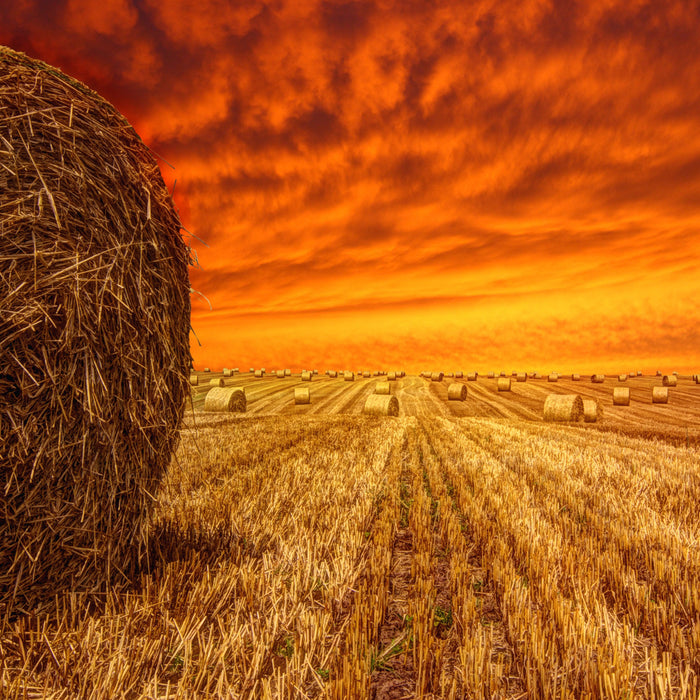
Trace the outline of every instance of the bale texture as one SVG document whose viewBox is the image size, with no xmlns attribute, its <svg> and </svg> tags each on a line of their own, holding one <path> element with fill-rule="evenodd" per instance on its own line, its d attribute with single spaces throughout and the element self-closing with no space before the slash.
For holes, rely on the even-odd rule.
<svg viewBox="0 0 700 700">
<path fill-rule="evenodd" d="M 583 413 L 584 421 L 589 423 L 597 421 L 598 417 L 602 415 L 602 410 L 597 401 L 593 399 L 583 399 Z"/>
<path fill-rule="evenodd" d="M 466 384 L 460 383 L 453 383 L 448 386 L 448 400 L 462 401 L 466 400 L 468 392 Z"/>
<path fill-rule="evenodd" d="M 353 372 L 351 371 L 347 371 L 345 372 L 344 373 L 344 381 L 349 382 L 351 382 L 355 380 L 355 376 Z"/>
<path fill-rule="evenodd" d="M 225 380 L 222 378 L 214 378 L 210 380 L 209 385 L 212 387 L 224 387 L 225 385 Z"/>
<path fill-rule="evenodd" d="M 0 378 L 0 615 L 16 607 L 35 609 L 65 589 L 96 594 L 129 585 L 145 559 L 147 511 L 175 447 L 189 389 L 190 252 L 180 236 L 180 221 L 153 155 L 116 109 L 87 87 L 46 64 L 0 46 Z"/>
<path fill-rule="evenodd" d="M 499 392 L 507 391 L 511 391 L 511 378 L 499 377 L 497 384 L 497 388 Z"/>
<path fill-rule="evenodd" d="M 430 377 L 431 381 L 438 382 L 442 382 L 444 376 L 443 372 L 431 372 Z"/>
<path fill-rule="evenodd" d="M 371 394 L 367 399 L 364 405 L 363 413 L 368 415 L 389 416 L 399 416 L 399 403 L 397 397 L 392 395 Z"/>
<path fill-rule="evenodd" d="M 594 383 L 604 383 L 605 377 L 603 374 L 595 374 L 591 376 L 591 382 Z"/>
<path fill-rule="evenodd" d="M 298 405 L 301 404 L 311 404 L 310 391 L 310 387 L 295 387 L 294 392 L 294 403 Z"/>
<path fill-rule="evenodd" d="M 391 390 L 392 384 L 388 381 L 378 381 L 375 385 L 374 393 L 381 395 L 387 395 L 391 394 Z"/>
<path fill-rule="evenodd" d="M 545 398 L 544 411 L 544 421 L 579 421 L 583 416 L 584 410 L 582 397 L 577 394 L 550 394 Z"/>
<path fill-rule="evenodd" d="M 189 380 L 191 385 L 196 387 L 199 383 L 199 379 L 198 375 L 194 374 L 191 374 Z"/>
<path fill-rule="evenodd" d="M 308 382 L 312 381 L 313 374 L 312 373 L 307 371 L 308 372 L 302 372 L 301 376 L 301 380 L 304 381 Z"/>
<path fill-rule="evenodd" d="M 223 368 L 223 376 L 226 377 L 232 377 L 234 374 L 234 370 L 232 369 L 227 368 Z"/>
<path fill-rule="evenodd" d="M 332 378 L 336 378 L 338 373 L 334 370 L 329 370 L 328 372 L 328 376 Z"/>
<path fill-rule="evenodd" d="M 652 392 L 652 403 L 661 403 L 665 404 L 668 403 L 669 394 L 668 387 L 653 387 Z"/>
<path fill-rule="evenodd" d="M 396 381 L 397 377 L 397 372 L 393 371 L 389 371 L 387 375 L 387 380 L 390 381 Z"/>
<path fill-rule="evenodd" d="M 630 404 L 630 391 L 629 387 L 615 387 L 613 390 L 613 405 L 619 405 L 626 406 Z"/>
<path fill-rule="evenodd" d="M 467 380 L 470 381 L 477 381 L 478 375 L 476 372 L 472 372 L 467 374 Z"/>
<path fill-rule="evenodd" d="M 677 376 L 673 374 L 669 375 L 664 375 L 662 379 L 662 385 L 666 387 L 673 387 L 677 386 Z"/>
<path fill-rule="evenodd" d="M 243 389 L 234 387 L 215 387 L 210 389 L 205 398 L 204 406 L 204 410 L 208 412 L 246 412 L 247 401 L 245 393 Z"/>
<path fill-rule="evenodd" d="M 517 373 L 516 376 L 516 381 L 519 382 L 526 382 L 527 380 L 527 374 L 525 373 Z"/>
<path fill-rule="evenodd" d="M 558 382 L 558 379 L 559 377 L 557 373 L 550 373 L 548 376 L 548 382 Z"/>
</svg>

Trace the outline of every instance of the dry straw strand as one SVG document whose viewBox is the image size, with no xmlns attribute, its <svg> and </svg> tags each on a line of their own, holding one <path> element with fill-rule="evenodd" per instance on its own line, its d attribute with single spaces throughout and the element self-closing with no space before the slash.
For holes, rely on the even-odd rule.
<svg viewBox="0 0 700 700">
<path fill-rule="evenodd" d="M 366 400 L 363 410 L 363 414 L 382 416 L 399 416 L 399 403 L 397 397 L 392 395 L 371 394 Z"/>
<path fill-rule="evenodd" d="M 118 111 L 93 91 L 53 67 L 0 46 L 0 172 L 7 176 L 0 193 L 0 342 L 0 486 L 4 516 L 0 522 L 0 608 L 36 608 L 64 589 L 97 594 L 129 585 L 142 566 L 147 546 L 146 520 L 150 504 L 176 444 L 189 390 L 190 250 L 182 239 L 180 221 L 153 155 Z"/>
<path fill-rule="evenodd" d="M 544 421 L 565 421 L 569 422 L 578 421 L 583 417 L 584 411 L 583 400 L 581 396 L 577 394 L 550 394 L 545 398 L 544 409 Z"/>
<path fill-rule="evenodd" d="M 246 412 L 247 401 L 245 393 L 242 388 L 230 387 L 215 387 L 209 390 L 205 398 L 204 406 L 204 410 L 208 412 Z"/>
</svg>

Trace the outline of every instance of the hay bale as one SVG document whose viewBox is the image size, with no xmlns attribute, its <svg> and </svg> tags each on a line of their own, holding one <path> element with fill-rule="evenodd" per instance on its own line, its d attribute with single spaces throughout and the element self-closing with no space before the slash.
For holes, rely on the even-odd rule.
<svg viewBox="0 0 700 700">
<path fill-rule="evenodd" d="M 294 392 L 294 402 L 296 405 L 307 404 L 311 404 L 311 396 L 309 387 L 295 387 Z"/>
<path fill-rule="evenodd" d="M 643 376 L 641 371 L 637 371 L 636 376 L 639 377 Z"/>
<path fill-rule="evenodd" d="M 462 371 L 459 371 L 455 372 L 455 378 L 463 378 L 463 373 Z"/>
<path fill-rule="evenodd" d="M 505 371 L 501 371 L 499 374 L 500 377 L 506 377 L 506 373 Z"/>
<path fill-rule="evenodd" d="M 578 394 L 550 394 L 545 398 L 544 409 L 544 421 L 558 421 L 572 422 L 581 420 L 584 413 L 583 398 Z"/>
<path fill-rule="evenodd" d="M 630 401 L 630 391 L 629 387 L 615 387 L 613 391 L 613 405 L 620 405 L 625 406 L 629 405 Z"/>
<path fill-rule="evenodd" d="M 344 381 L 348 382 L 352 382 L 355 380 L 355 376 L 353 372 L 351 371 L 345 371 L 344 374 Z"/>
<path fill-rule="evenodd" d="M 289 370 L 288 368 L 283 370 L 284 372 L 284 376 L 291 376 L 292 372 L 290 368 Z"/>
<path fill-rule="evenodd" d="M 277 370 L 276 373 L 275 372 L 277 378 L 285 378 L 286 374 L 286 371 L 284 370 Z"/>
<path fill-rule="evenodd" d="M 618 381 L 621 382 L 626 382 L 628 378 L 628 375 L 626 374 L 620 374 L 618 377 Z"/>
<path fill-rule="evenodd" d="M 497 390 L 500 392 L 511 391 L 511 378 L 507 378 L 499 377 L 497 384 Z"/>
<path fill-rule="evenodd" d="M 313 369 L 312 372 L 313 375 L 318 375 L 318 371 L 317 369 Z"/>
<path fill-rule="evenodd" d="M 247 401 L 245 393 L 242 388 L 230 387 L 225 387 L 215 387 L 209 390 L 205 398 L 204 406 L 204 410 L 208 412 L 246 412 Z"/>
<path fill-rule="evenodd" d="M 198 375 L 194 374 L 190 374 L 190 385 L 195 386 L 199 385 L 199 379 Z"/>
<path fill-rule="evenodd" d="M 387 375 L 387 380 L 390 381 L 396 381 L 397 379 L 397 372 L 393 371 L 389 371 Z"/>
<path fill-rule="evenodd" d="M 250 373 L 254 374 L 255 373 L 255 369 L 254 368 L 250 368 L 249 370 L 249 374 Z"/>
<path fill-rule="evenodd" d="M 431 381 L 436 382 L 442 382 L 444 376 L 443 372 L 431 372 L 430 377 Z"/>
<path fill-rule="evenodd" d="M 223 387 L 225 386 L 225 382 L 224 378 L 220 377 L 222 378 L 213 378 L 209 381 L 209 385 L 212 387 Z"/>
<path fill-rule="evenodd" d="M 336 370 L 329 370 L 328 372 L 328 376 L 332 378 L 336 378 L 338 373 L 337 372 Z"/>
<path fill-rule="evenodd" d="M 580 374 L 572 374 L 572 378 L 571 376 L 572 381 L 580 381 L 581 377 L 580 378 Z"/>
<path fill-rule="evenodd" d="M 448 400 L 460 401 L 464 401 L 467 397 L 468 393 L 467 386 L 462 383 L 453 383 L 448 386 Z"/>
<path fill-rule="evenodd" d="M 558 373 L 553 372 L 548 375 L 548 382 L 558 382 L 558 377 L 559 379 Z"/>
<path fill-rule="evenodd" d="M 669 375 L 664 375 L 662 379 L 662 385 L 666 387 L 673 387 L 677 386 L 677 376 L 673 374 Z"/>
<path fill-rule="evenodd" d="M 477 381 L 478 375 L 476 372 L 472 372 L 467 374 L 467 381 Z"/>
<path fill-rule="evenodd" d="M 364 371 L 362 374 L 363 378 L 371 378 L 372 374 L 371 371 Z"/>
<path fill-rule="evenodd" d="M 301 380 L 309 382 L 312 381 L 313 374 L 311 372 L 305 371 L 307 372 L 302 372 L 301 376 Z"/>
<path fill-rule="evenodd" d="M 537 379 L 541 378 L 541 376 L 538 372 L 534 372 L 532 378 Z"/>
<path fill-rule="evenodd" d="M 490 372 L 487 374 L 487 378 L 491 378 L 492 379 L 496 377 L 495 372 Z"/>
<path fill-rule="evenodd" d="M 519 382 L 526 382 L 527 380 L 527 374 L 525 373 L 516 373 L 516 381 Z"/>
<path fill-rule="evenodd" d="M 264 374 L 263 370 L 259 369 L 254 371 L 254 375 L 256 378 L 260 378 L 264 377 Z"/>
<path fill-rule="evenodd" d="M 583 399 L 583 413 L 584 421 L 589 423 L 597 421 L 598 417 L 602 417 L 602 408 L 595 399 Z"/>
<path fill-rule="evenodd" d="M 667 404 L 669 397 L 669 391 L 667 386 L 659 387 L 657 386 L 652 388 L 652 403 L 660 403 Z"/>
<path fill-rule="evenodd" d="M 449 378 L 453 378 L 454 377 L 454 373 L 452 372 L 447 372 L 445 376 Z"/>
<path fill-rule="evenodd" d="M 211 371 L 212 370 L 208 367 L 205 367 L 203 371 L 206 373 L 210 373 Z"/>
<path fill-rule="evenodd" d="M 146 559 L 148 511 L 177 442 L 190 384 L 189 324 L 190 320 L 189 250 L 180 236 L 180 221 L 153 155 L 118 110 L 88 88 L 55 68 L 0 46 L 0 400 L 0 617 L 14 609 L 36 610 L 65 590 L 99 595 L 129 586 Z"/>
<path fill-rule="evenodd" d="M 367 397 L 362 413 L 369 415 L 386 416 L 399 416 L 399 402 L 395 395 L 387 395 L 373 394 Z"/>
<path fill-rule="evenodd" d="M 591 383 L 604 383 L 605 377 L 603 374 L 593 374 L 595 375 L 591 375 Z"/>
<path fill-rule="evenodd" d="M 662 376 L 662 372 L 659 370 L 656 371 L 656 376 L 658 377 Z"/>
<path fill-rule="evenodd" d="M 374 394 L 386 395 L 391 394 L 391 383 L 388 381 L 378 381 L 375 385 Z"/>
</svg>

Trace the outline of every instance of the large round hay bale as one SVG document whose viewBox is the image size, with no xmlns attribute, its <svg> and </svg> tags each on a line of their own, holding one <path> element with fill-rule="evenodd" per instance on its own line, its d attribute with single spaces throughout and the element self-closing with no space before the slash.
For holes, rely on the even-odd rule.
<svg viewBox="0 0 700 700">
<path fill-rule="evenodd" d="M 583 414 L 585 422 L 596 422 L 598 418 L 602 416 L 602 408 L 595 399 L 583 399 Z"/>
<path fill-rule="evenodd" d="M 583 416 L 584 409 L 582 397 L 577 394 L 550 394 L 545 398 L 544 409 L 544 421 L 568 421 L 566 422 L 579 421 Z"/>
<path fill-rule="evenodd" d="M 336 378 L 338 373 L 337 372 L 336 370 L 329 370 L 328 372 L 328 376 L 332 378 Z"/>
<path fill-rule="evenodd" d="M 511 378 L 499 377 L 497 384 L 497 390 L 500 392 L 511 391 Z"/>
<path fill-rule="evenodd" d="M 626 374 L 620 374 L 618 377 L 618 381 L 621 382 L 626 382 L 628 378 L 628 375 Z"/>
<path fill-rule="evenodd" d="M 294 404 L 311 404 L 311 396 L 309 387 L 303 387 L 295 387 L 294 392 Z"/>
<path fill-rule="evenodd" d="M 355 376 L 354 372 L 350 371 L 345 371 L 344 374 L 344 381 L 348 382 L 352 382 L 355 380 Z"/>
<path fill-rule="evenodd" d="M 65 590 L 97 594 L 124 587 L 138 573 L 147 549 L 146 513 L 177 442 L 189 387 L 191 360 L 189 348 L 190 287 L 188 277 L 189 251 L 180 234 L 180 221 L 153 155 L 118 110 L 88 88 L 53 67 L 0 46 L 0 376 L 0 610 L 33 609 Z"/>
<path fill-rule="evenodd" d="M 223 372 L 222 372 L 224 377 L 230 377 L 234 376 L 234 370 L 229 368 L 223 368 Z"/>
<path fill-rule="evenodd" d="M 313 376 L 312 372 L 306 371 L 307 372 L 302 372 L 301 376 L 301 380 L 304 381 L 308 382 L 312 381 Z"/>
<path fill-rule="evenodd" d="M 387 395 L 391 394 L 391 390 L 392 384 L 388 381 L 378 381 L 375 385 L 374 394 Z"/>
<path fill-rule="evenodd" d="M 448 386 L 448 400 L 462 401 L 466 400 L 468 393 L 467 386 L 462 383 L 453 383 Z"/>
<path fill-rule="evenodd" d="M 558 382 L 559 374 L 554 372 L 548 375 L 548 382 Z"/>
<path fill-rule="evenodd" d="M 276 373 L 275 372 L 277 378 L 285 378 L 286 374 L 286 371 L 284 370 L 277 370 Z"/>
<path fill-rule="evenodd" d="M 212 387 L 224 387 L 225 385 L 225 381 L 223 377 L 219 377 L 221 378 L 213 378 L 209 381 L 209 385 Z"/>
<path fill-rule="evenodd" d="M 662 385 L 666 387 L 673 387 L 677 386 L 677 376 L 673 374 L 669 375 L 664 375 L 662 379 Z"/>
<path fill-rule="evenodd" d="M 436 382 L 442 382 L 442 381 L 444 377 L 444 373 L 442 372 L 431 372 L 430 377 L 431 381 Z"/>
<path fill-rule="evenodd" d="M 371 394 L 367 399 L 364 405 L 363 414 L 383 416 L 399 416 L 399 403 L 397 397 L 392 395 Z"/>
<path fill-rule="evenodd" d="M 668 387 L 657 387 L 652 388 L 652 403 L 661 403 L 665 404 L 668 403 L 669 394 Z"/>
<path fill-rule="evenodd" d="M 613 390 L 613 405 L 620 405 L 625 406 L 629 405 L 630 401 L 630 391 L 629 387 L 615 387 Z"/>
<path fill-rule="evenodd" d="M 516 373 L 516 381 L 521 383 L 527 381 L 527 374 L 523 372 L 521 373 Z"/>
<path fill-rule="evenodd" d="M 393 371 L 389 371 L 387 375 L 387 380 L 390 381 L 396 381 L 397 377 L 397 372 Z"/>
<path fill-rule="evenodd" d="M 604 383 L 605 377 L 603 374 L 593 374 L 595 375 L 591 375 L 591 382 L 594 383 Z"/>
<path fill-rule="evenodd" d="M 191 374 L 189 380 L 191 385 L 196 387 L 199 383 L 199 378 L 197 374 Z"/>
<path fill-rule="evenodd" d="M 204 410 L 208 412 L 246 412 L 247 401 L 245 393 L 242 388 L 230 387 L 215 387 L 209 390 L 205 398 L 204 406 Z"/>
<path fill-rule="evenodd" d="M 467 374 L 467 381 L 477 381 L 478 375 L 476 372 L 472 372 Z"/>
</svg>

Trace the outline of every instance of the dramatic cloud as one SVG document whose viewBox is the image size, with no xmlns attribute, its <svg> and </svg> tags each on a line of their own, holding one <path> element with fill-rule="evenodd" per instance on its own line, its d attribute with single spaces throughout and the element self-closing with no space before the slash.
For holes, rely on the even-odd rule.
<svg viewBox="0 0 700 700">
<path fill-rule="evenodd" d="M 698 371 L 700 194 L 700 6 L 687 2 L 484 0 L 472 2 L 285 0 L 228 2 L 221 0 L 20 1 L 0 9 L 0 42 L 62 67 L 114 102 L 158 155 L 187 229 L 207 243 L 192 239 L 202 269 L 192 270 L 192 286 L 206 297 L 193 296 L 194 357 L 198 364 L 252 365 L 453 366 L 607 369 L 657 368 Z"/>
</svg>

